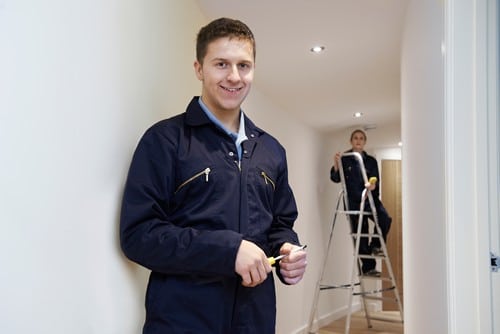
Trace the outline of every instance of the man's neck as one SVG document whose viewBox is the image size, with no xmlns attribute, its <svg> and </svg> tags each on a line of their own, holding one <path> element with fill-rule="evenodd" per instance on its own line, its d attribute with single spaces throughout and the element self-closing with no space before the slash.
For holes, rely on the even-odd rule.
<svg viewBox="0 0 500 334">
<path fill-rule="evenodd" d="M 239 129 L 239 112 L 235 114 L 232 112 L 212 112 L 215 116 L 226 128 L 232 132 L 233 132 L 237 133 Z"/>
<path fill-rule="evenodd" d="M 222 110 L 215 108 L 207 103 L 202 96 L 201 99 L 202 101 L 211 113 L 229 130 L 237 133 L 239 129 L 240 117 L 239 119 L 240 113 L 240 109 L 234 110 Z"/>
</svg>

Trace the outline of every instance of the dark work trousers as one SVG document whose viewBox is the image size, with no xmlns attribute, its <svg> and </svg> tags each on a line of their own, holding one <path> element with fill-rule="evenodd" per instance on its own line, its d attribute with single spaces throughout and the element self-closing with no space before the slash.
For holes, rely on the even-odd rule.
<svg viewBox="0 0 500 334">
<path fill-rule="evenodd" d="M 385 242 L 392 222 L 392 219 L 387 212 L 380 201 L 375 201 L 378 222 Z M 370 243 L 369 237 L 361 237 L 360 239 L 359 254 L 371 254 L 373 249 L 381 247 L 380 238 L 373 236 Z M 373 269 L 375 269 L 376 265 L 375 259 L 362 259 L 362 272 L 365 273 Z M 369 228 L 368 219 L 373 220 L 372 214 L 364 214 L 360 233 L 365 234 L 369 233 Z M 358 215 L 350 215 L 351 228 L 353 235 L 357 233 L 359 217 Z M 353 210 L 359 209 L 359 204 L 351 203 L 350 208 L 355 209 Z M 368 205 L 364 212 L 371 212 L 371 211 Z M 373 233 L 377 233 L 376 228 Z M 353 238 L 354 243 L 357 241 Z"/>
</svg>

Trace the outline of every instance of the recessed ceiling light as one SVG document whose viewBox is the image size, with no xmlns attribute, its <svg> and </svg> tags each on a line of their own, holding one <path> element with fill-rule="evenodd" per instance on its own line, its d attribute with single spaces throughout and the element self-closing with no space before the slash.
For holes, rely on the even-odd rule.
<svg viewBox="0 0 500 334">
<path fill-rule="evenodd" d="M 359 112 L 356 112 L 352 115 L 356 118 L 358 118 L 362 117 L 363 113 Z"/>
<path fill-rule="evenodd" d="M 325 49 L 325 47 L 323 46 L 315 46 L 311 48 L 310 51 L 314 53 L 320 53 L 324 51 Z"/>
</svg>

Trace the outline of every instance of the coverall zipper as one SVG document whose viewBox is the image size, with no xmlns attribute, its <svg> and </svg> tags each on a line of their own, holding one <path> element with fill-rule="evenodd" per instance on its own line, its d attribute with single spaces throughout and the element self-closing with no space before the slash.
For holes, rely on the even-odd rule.
<svg viewBox="0 0 500 334">
<path fill-rule="evenodd" d="M 185 181 L 181 184 L 179 186 L 174 193 L 176 193 L 182 188 L 197 178 L 205 174 L 205 182 L 208 182 L 209 173 L 211 172 L 211 169 L 208 167 L 202 171 L 194 175 Z"/>
</svg>

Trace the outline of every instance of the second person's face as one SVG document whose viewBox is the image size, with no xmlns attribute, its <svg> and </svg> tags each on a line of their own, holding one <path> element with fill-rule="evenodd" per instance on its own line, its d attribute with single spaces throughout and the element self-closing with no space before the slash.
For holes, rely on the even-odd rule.
<svg viewBox="0 0 500 334">
<path fill-rule="evenodd" d="M 196 61 L 194 65 L 197 78 L 202 81 L 202 100 L 215 115 L 221 115 L 227 113 L 238 113 L 242 103 L 250 90 L 253 79 L 254 71 L 254 61 L 252 44 L 248 41 L 232 38 L 219 38 L 208 45 L 207 52 L 203 60 L 203 65 Z"/>
<path fill-rule="evenodd" d="M 365 137 L 362 133 L 358 132 L 357 132 L 352 136 L 351 143 L 353 151 L 360 152 L 364 150 L 364 147 L 366 143 L 366 139 Z"/>
</svg>

